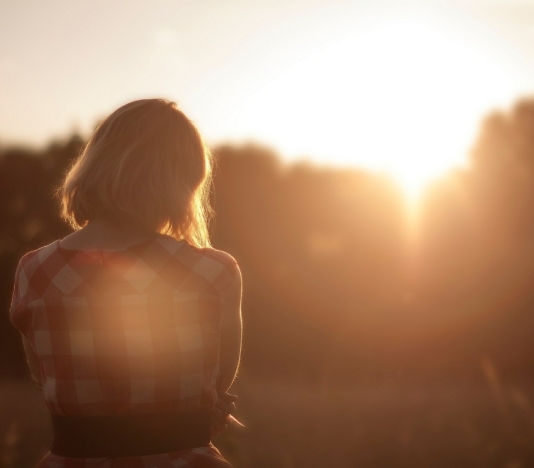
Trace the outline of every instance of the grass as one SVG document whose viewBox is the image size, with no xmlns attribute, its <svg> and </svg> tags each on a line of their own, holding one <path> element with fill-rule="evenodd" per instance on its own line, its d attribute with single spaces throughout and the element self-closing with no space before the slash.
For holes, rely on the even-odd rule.
<svg viewBox="0 0 534 468">
<path fill-rule="evenodd" d="M 441 468 L 485 467 L 524 468 L 534 466 L 534 420 L 531 405 L 534 393 L 518 387 L 501 388 L 498 394 L 492 386 L 478 386 L 460 385 L 434 386 L 392 382 L 362 387 L 325 386 L 312 388 L 284 383 L 243 382 L 236 391 L 240 396 L 238 417 L 248 426 L 244 431 L 231 430 L 216 441 L 223 452 L 236 468 L 268 468 L 318 467 L 341 468 L 426 467 Z"/>
<path fill-rule="evenodd" d="M 306 467 L 351 468 L 416 467 L 449 468 L 479 467 L 524 468 L 534 466 L 534 385 L 501 385 L 498 380 L 492 379 L 490 371 L 487 385 L 447 384 L 441 386 L 392 381 L 373 385 L 357 386 L 322 385 L 313 387 L 285 382 L 240 381 L 234 391 L 240 395 L 237 417 L 247 425 L 245 430 L 230 429 L 214 441 L 235 468 L 295 468 Z M 0 466 L 7 468 L 34 467 L 45 452 L 50 441 L 50 428 L 46 410 L 39 392 L 28 383 L 8 381 L 0 384 Z"/>
</svg>

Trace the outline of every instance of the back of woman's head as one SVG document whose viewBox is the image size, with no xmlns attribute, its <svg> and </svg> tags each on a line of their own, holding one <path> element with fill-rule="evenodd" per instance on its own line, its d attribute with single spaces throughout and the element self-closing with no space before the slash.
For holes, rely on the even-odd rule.
<svg viewBox="0 0 534 468">
<path fill-rule="evenodd" d="M 62 216 L 75 228 L 83 227 L 90 221 L 98 217 L 106 217 L 138 225 L 148 230 L 167 234 L 200 247 L 209 246 L 208 219 L 211 212 L 208 201 L 211 178 L 211 156 L 198 131 L 191 121 L 179 110 L 174 102 L 161 99 L 146 99 L 132 102 L 120 107 L 99 125 L 80 156 L 69 170 L 58 192 L 62 206 Z"/>
</svg>

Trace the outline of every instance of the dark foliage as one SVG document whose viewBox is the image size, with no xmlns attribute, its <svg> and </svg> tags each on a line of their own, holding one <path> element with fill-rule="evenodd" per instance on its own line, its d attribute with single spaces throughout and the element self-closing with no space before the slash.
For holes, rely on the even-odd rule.
<svg viewBox="0 0 534 468">
<path fill-rule="evenodd" d="M 441 379 L 450 376 L 482 377 L 480 362 L 486 357 L 505 374 L 532 377 L 534 346 L 531 337 L 534 327 L 534 242 L 534 102 L 521 102 L 508 114 L 494 114 L 485 121 L 472 152 L 472 168 L 452 173 L 427 190 L 416 227 L 410 231 L 401 194 L 387 179 L 356 170 L 323 169 L 304 164 L 285 166 L 268 149 L 253 146 L 214 148 L 217 161 L 214 202 L 217 215 L 212 233 L 215 246 L 233 254 L 241 265 L 245 282 L 244 309 L 245 331 L 243 373 L 249 376 L 290 377 L 304 382 L 329 380 L 350 381 L 408 374 L 427 379 Z M 65 143 L 52 145 L 40 152 L 7 148 L 0 153 L 0 321 L 0 368 L 3 376 L 24 376 L 26 372 L 19 336 L 7 321 L 14 269 L 22 254 L 66 235 L 70 229 L 60 220 L 58 204 L 51 194 L 72 159 L 79 154 L 83 142 L 75 136 Z"/>
</svg>

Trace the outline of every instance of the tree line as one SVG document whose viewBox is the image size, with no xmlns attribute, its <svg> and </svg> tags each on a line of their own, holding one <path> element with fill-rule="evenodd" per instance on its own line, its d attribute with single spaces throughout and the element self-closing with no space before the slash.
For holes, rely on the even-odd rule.
<svg viewBox="0 0 534 468">
<path fill-rule="evenodd" d="M 450 172 L 427 188 L 416 214 L 410 217 L 400 189 L 383 176 L 356 169 L 331 169 L 306 163 L 284 164 L 271 149 L 259 145 L 221 146 L 213 148 L 216 163 L 212 201 L 216 214 L 212 227 L 213 245 L 234 255 L 242 267 L 244 282 L 244 348 L 242 373 L 252 377 L 292 378 L 308 381 L 373 379 L 396 375 L 415 375 L 433 379 L 459 375 L 478 378 L 482 360 L 491 360 L 502 373 L 532 378 L 534 313 L 534 100 L 519 101 L 509 112 L 494 112 L 483 121 L 469 156 L 469 168 Z M 75 134 L 67 141 L 53 143 L 41 150 L 0 146 L 0 373 L 5 377 L 23 377 L 27 373 L 19 336 L 9 323 L 8 314 L 15 268 L 21 255 L 67 235 L 71 230 L 59 219 L 59 205 L 52 195 L 64 172 L 83 147 L 83 140 Z"/>
</svg>

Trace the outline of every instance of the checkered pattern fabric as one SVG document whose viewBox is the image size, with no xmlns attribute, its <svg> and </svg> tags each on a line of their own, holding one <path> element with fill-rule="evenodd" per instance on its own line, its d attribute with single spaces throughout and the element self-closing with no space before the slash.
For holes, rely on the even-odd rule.
<svg viewBox="0 0 534 468">
<path fill-rule="evenodd" d="M 234 259 L 226 253 L 210 249 L 197 249 L 184 242 L 162 235 L 120 251 L 72 250 L 63 248 L 58 241 L 25 255 L 19 263 L 10 313 L 11 321 L 30 342 L 39 359 L 45 401 L 51 412 L 73 416 L 195 411 L 212 407 L 216 398 L 216 387 L 219 371 L 219 315 L 225 289 L 231 286 L 238 268 Z M 196 464 L 172 460 L 172 466 L 201 466 Z M 56 456 L 53 466 L 70 466 L 58 462 Z"/>
</svg>

